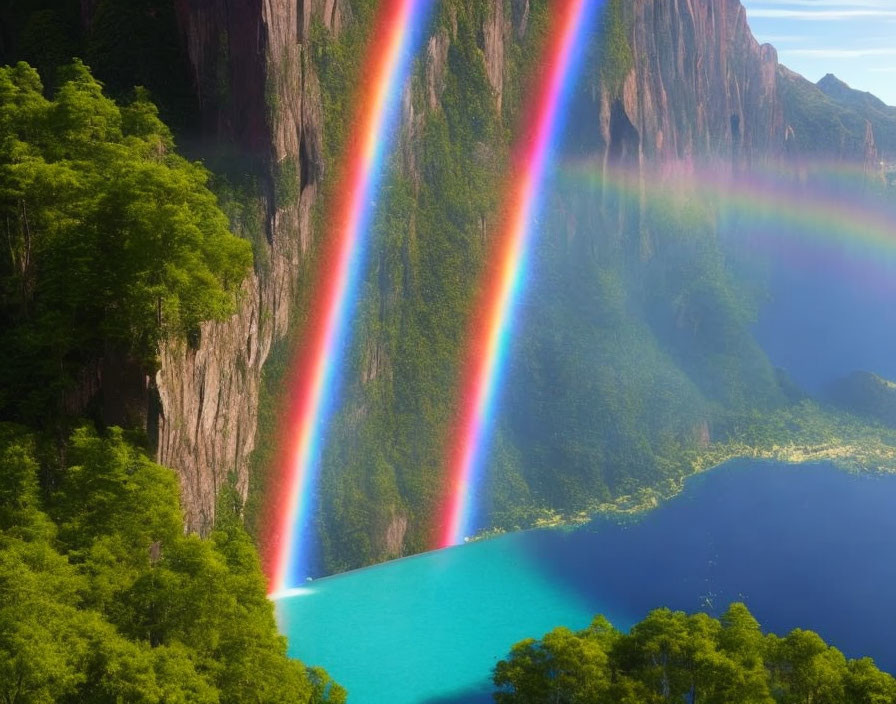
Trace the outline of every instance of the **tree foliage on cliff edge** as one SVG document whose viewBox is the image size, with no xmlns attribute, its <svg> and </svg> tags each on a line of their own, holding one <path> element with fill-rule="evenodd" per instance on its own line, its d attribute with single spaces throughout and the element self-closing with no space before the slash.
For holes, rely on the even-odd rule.
<svg viewBox="0 0 896 704">
<path fill-rule="evenodd" d="M 121 107 L 103 95 L 102 87 L 78 60 L 64 70 L 64 79 L 52 100 L 45 97 L 38 73 L 24 63 L 0 69 L 0 226 L 4 255 L 0 260 L 0 407 L 4 416 L 34 421 L 60 400 L 80 371 L 112 349 L 151 370 L 162 337 L 195 335 L 203 320 L 223 318 L 234 310 L 235 296 L 252 263 L 251 245 L 229 232 L 227 219 L 208 187 L 208 171 L 176 154 L 170 132 L 159 119 L 156 108 L 139 89 L 133 102 Z"/>
<path fill-rule="evenodd" d="M 286 656 L 286 641 L 278 635 L 254 545 L 242 527 L 240 500 L 225 489 L 210 538 L 185 535 L 175 473 L 152 462 L 118 428 L 101 435 L 84 426 L 65 440 L 0 423 L 0 701 L 32 704 L 81 702 L 159 704 L 344 702 L 345 694 L 321 669 L 308 670 Z M 251 264 L 250 244 L 233 236 L 213 194 L 207 189 L 208 172 L 174 153 L 171 135 L 142 91 L 125 107 L 114 104 L 80 61 L 63 70 L 62 82 L 52 99 L 46 97 L 37 72 L 25 64 L 0 69 L 0 289 L 0 413 L 44 427 L 73 422 L 61 399 L 102 356 L 117 352 L 150 372 L 162 338 L 195 335 L 202 320 L 225 317 L 234 309 L 235 295 Z"/>
<path fill-rule="evenodd" d="M 230 490 L 222 493 L 215 530 L 208 539 L 184 534 L 176 475 L 149 460 L 116 429 L 101 437 L 85 426 L 75 431 L 61 453 L 18 427 L 0 424 L 0 701 L 27 704 L 91 702 L 143 704 L 342 703 L 346 694 L 320 670 L 306 671 L 301 663 L 287 658 L 285 639 L 277 633 L 257 555 L 239 517 L 240 501 Z"/>
<path fill-rule="evenodd" d="M 626 635 L 616 631 L 604 617 L 598 615 L 589 627 L 578 632 L 558 627 L 539 640 L 529 639 L 516 643 L 507 659 L 499 662 L 494 671 L 495 699 L 499 704 L 658 704 L 665 702 L 711 704 L 890 704 L 896 701 L 896 679 L 878 669 L 870 659 L 849 660 L 814 632 L 797 629 L 784 637 L 763 634 L 757 621 L 743 604 L 734 603 L 719 620 L 702 613 L 693 615 L 661 609 L 652 612 Z"/>
</svg>

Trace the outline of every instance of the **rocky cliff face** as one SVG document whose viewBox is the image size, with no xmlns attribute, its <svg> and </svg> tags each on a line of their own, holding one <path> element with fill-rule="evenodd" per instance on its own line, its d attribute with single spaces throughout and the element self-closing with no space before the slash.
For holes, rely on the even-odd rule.
<svg viewBox="0 0 896 704">
<path fill-rule="evenodd" d="M 266 225 L 264 264 L 246 284 L 239 312 L 230 321 L 205 325 L 197 345 L 171 344 L 162 351 L 162 367 L 155 380 L 160 398 L 159 460 L 181 472 L 190 527 L 203 531 L 212 523 L 217 489 L 231 478 L 244 494 L 248 485 L 248 458 L 255 445 L 260 377 L 273 341 L 286 334 L 294 294 L 301 285 L 301 260 L 312 238 L 311 214 L 323 168 L 321 91 L 307 48 L 312 21 L 320 21 L 335 33 L 352 21 L 349 0 L 177 0 L 178 17 L 208 135 L 232 146 L 261 165 L 263 192 L 257 204 Z M 691 168 L 698 158 L 732 163 L 736 169 L 748 169 L 754 161 L 786 157 L 793 132 L 781 96 L 781 75 L 775 50 L 752 37 L 740 0 L 631 0 L 620 5 L 632 62 L 616 86 L 594 77 L 590 102 L 579 116 L 591 132 L 590 145 L 606 159 L 644 165 L 653 161 L 671 169 Z M 532 20 L 531 0 L 488 0 L 479 17 L 478 45 L 499 115 L 511 80 L 508 57 L 513 43 L 522 41 Z M 409 92 L 404 102 L 401 161 L 411 182 L 420 182 L 415 143 L 427 112 L 438 111 L 453 34 L 450 22 L 439 24 L 423 47 L 419 101 Z M 374 537 L 389 555 L 401 553 L 408 517 L 396 508 L 382 536 Z M 388 356 L 377 339 L 366 343 L 365 384 L 386 371 Z M 293 174 L 293 188 L 281 188 L 284 175 Z M 488 225 L 482 220 L 483 237 L 488 237 Z"/>
<path fill-rule="evenodd" d="M 773 47 L 757 43 L 748 26 L 745 11 L 739 0 L 639 0 L 624 4 L 624 16 L 630 39 L 633 64 L 619 91 L 602 90 L 599 119 L 604 138 L 613 154 L 628 153 L 640 160 L 664 163 L 691 163 L 696 159 L 717 159 L 748 164 L 754 157 L 778 153 L 783 144 L 784 122 L 777 94 L 777 54 Z"/>
<path fill-rule="evenodd" d="M 825 100 L 822 91 L 778 62 L 777 51 L 770 45 L 760 45 L 751 32 L 741 0 L 636 0 L 621 4 L 634 62 L 620 89 L 601 85 L 599 113 L 600 130 L 611 156 L 625 154 L 631 159 L 687 168 L 695 159 L 729 162 L 737 169 L 749 169 L 752 163 L 794 159 L 820 152 L 826 157 L 865 163 L 892 129 L 892 111 L 877 100 L 848 89 L 837 93 L 842 100 Z M 844 114 L 844 107 L 855 108 L 857 93 L 872 114 Z M 840 131 L 836 134 L 814 134 L 819 124 L 829 123 Z M 802 119 L 809 113 L 815 118 L 810 125 Z M 819 84 L 823 90 L 834 82 L 829 79 Z"/>
<path fill-rule="evenodd" d="M 322 124 L 320 88 L 304 45 L 313 17 L 337 29 L 345 18 L 339 0 L 316 3 L 291 0 L 247 0 L 243 2 L 177 0 L 177 12 L 209 141 L 226 145 L 261 173 L 261 193 L 254 207 L 260 210 L 265 232 L 264 251 L 257 253 L 256 273 L 244 285 L 238 313 L 226 322 L 204 324 L 197 344 L 171 343 L 161 351 L 161 368 L 155 379 L 159 397 L 158 450 L 159 461 L 177 469 L 182 479 L 188 526 L 203 532 L 213 523 L 217 489 L 230 479 L 245 496 L 248 485 L 248 461 L 255 444 L 261 372 L 273 341 L 286 334 L 300 274 L 301 259 L 311 240 L 311 216 L 321 172 Z"/>
</svg>

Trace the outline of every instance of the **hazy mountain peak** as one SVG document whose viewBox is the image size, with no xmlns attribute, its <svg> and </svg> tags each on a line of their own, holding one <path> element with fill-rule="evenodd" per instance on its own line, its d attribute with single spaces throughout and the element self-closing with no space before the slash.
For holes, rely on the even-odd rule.
<svg viewBox="0 0 896 704">
<path fill-rule="evenodd" d="M 854 107 L 870 108 L 880 110 L 896 112 L 896 108 L 891 108 L 876 96 L 871 93 L 854 89 L 832 73 L 829 73 L 815 84 L 827 95 L 836 101 L 841 103 L 850 104 Z"/>
</svg>

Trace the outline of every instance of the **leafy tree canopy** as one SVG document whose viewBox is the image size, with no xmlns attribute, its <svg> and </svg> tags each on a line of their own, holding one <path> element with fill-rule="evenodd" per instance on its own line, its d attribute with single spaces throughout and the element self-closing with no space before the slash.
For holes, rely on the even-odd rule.
<svg viewBox="0 0 896 704">
<path fill-rule="evenodd" d="M 37 416 L 72 387 L 74 375 L 112 350 L 151 369 L 163 337 L 196 335 L 201 321 L 222 318 L 233 312 L 236 294 L 252 263 L 251 245 L 229 233 L 227 219 L 207 185 L 209 172 L 175 154 L 172 137 L 144 91 L 137 89 L 133 102 L 122 107 L 107 97 L 86 66 L 77 60 L 62 71 L 63 81 L 52 99 L 46 99 L 38 72 L 24 63 L 0 69 L 0 226 L 5 253 L 0 259 L 0 384 L 0 413 L 25 420 Z"/>
<path fill-rule="evenodd" d="M 494 671 L 495 699 L 499 704 L 656 704 L 667 702 L 713 704 L 893 704 L 896 700 L 896 679 L 878 669 L 870 659 L 847 660 L 841 652 L 825 643 L 817 633 L 796 629 L 784 638 L 764 634 L 744 604 L 734 603 L 719 620 L 702 613 L 691 615 L 662 608 L 652 612 L 626 635 L 618 632 L 600 615 L 589 628 L 576 633 L 564 628 L 555 629 L 540 640 L 528 639 L 515 645 L 507 659 L 499 662 Z"/>
<path fill-rule="evenodd" d="M 346 693 L 320 669 L 306 670 L 300 662 L 286 658 L 286 642 L 277 632 L 258 557 L 240 519 L 240 498 L 228 490 L 222 494 L 218 525 L 209 539 L 184 535 L 175 476 L 131 446 L 117 428 L 102 437 L 86 426 L 75 431 L 61 454 L 66 460 L 38 461 L 38 457 L 54 455 L 21 428 L 0 424 L 0 701 L 27 704 L 92 702 L 155 704 L 342 704 Z M 53 490 L 40 487 L 39 476 L 52 477 Z"/>
</svg>

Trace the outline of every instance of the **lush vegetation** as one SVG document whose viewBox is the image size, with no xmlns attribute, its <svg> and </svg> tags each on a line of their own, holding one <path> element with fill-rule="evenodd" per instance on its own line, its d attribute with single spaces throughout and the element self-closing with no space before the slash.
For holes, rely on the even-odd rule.
<svg viewBox="0 0 896 704">
<path fill-rule="evenodd" d="M 512 393 L 487 474 L 491 480 L 482 505 L 493 527 L 527 526 L 548 510 L 577 511 L 693 472 L 689 455 L 722 407 L 766 407 L 780 400 L 774 373 L 748 334 L 749 308 L 740 300 L 725 267 L 711 213 L 694 205 L 652 209 L 644 223 L 625 216 L 633 203 L 614 203 L 601 213 L 586 203 L 578 213 L 575 238 L 566 237 L 573 192 L 556 199 L 537 262 L 508 386 Z M 318 526 L 326 571 L 337 571 L 428 548 L 443 484 L 446 435 L 453 413 L 458 375 L 472 303 L 503 186 L 500 170 L 521 112 L 520 87 L 533 72 L 549 9 L 542 3 L 533 4 L 524 39 L 509 48 L 502 112 L 496 111 L 495 90 L 488 81 L 480 31 L 487 9 L 483 4 L 441 3 L 435 29 L 450 38 L 444 72 L 431 87 L 421 70 L 414 78 L 415 113 L 426 115 L 411 145 L 404 140 L 381 204 L 351 370 L 345 376 L 344 405 L 332 423 L 324 463 Z M 317 26 L 312 49 L 321 75 L 331 159 L 344 139 L 333 116 L 344 113 L 357 70 L 348 59 L 363 47 L 363 34 L 349 32 L 337 40 Z M 606 19 L 609 38 L 588 62 L 595 75 L 611 64 L 617 84 L 631 64 L 621 4 L 612 2 Z M 439 105 L 425 105 L 425 96 L 435 87 Z M 589 91 L 575 99 L 588 110 Z M 640 254 L 647 247 L 655 253 L 647 262 Z"/>
<path fill-rule="evenodd" d="M 603 38 L 598 63 L 600 73 L 607 88 L 615 93 L 619 92 L 626 77 L 634 65 L 634 57 L 629 41 L 629 28 L 626 24 L 624 15 L 623 0 L 609 0 L 605 14 L 603 32 Z"/>
<path fill-rule="evenodd" d="M 664 202 L 624 228 L 618 240 L 604 235 L 620 226 L 589 211 L 591 204 L 573 205 L 582 185 L 576 184 L 558 201 L 556 226 L 547 228 L 539 246 L 518 347 L 511 360 L 503 435 L 517 451 L 514 464 L 499 456 L 493 473 L 492 512 L 510 525 L 518 525 L 520 506 L 544 505 L 580 511 L 596 500 L 607 500 L 689 473 L 687 454 L 713 437 L 723 435 L 727 414 L 754 407 L 767 408 L 783 401 L 773 370 L 749 334 L 750 306 L 736 292 L 722 254 L 710 210 L 693 203 Z M 609 208 L 610 217 L 630 204 L 624 199 Z"/>
<path fill-rule="evenodd" d="M 415 76 L 415 110 L 426 115 L 413 144 L 404 144 L 405 158 L 396 157 L 376 222 L 369 274 L 350 373 L 346 374 L 346 400 L 342 412 L 334 419 L 324 463 L 320 526 L 327 570 L 339 570 L 429 547 L 432 515 L 441 493 L 443 434 L 450 420 L 454 401 L 445 390 L 454 388 L 470 306 L 485 248 L 485 229 L 498 204 L 500 166 L 506 156 L 506 139 L 477 38 L 487 6 L 451 1 L 438 5 L 435 27 L 451 36 L 438 109 L 423 107 L 422 75 Z M 356 68 L 346 63 L 345 43 L 361 41 L 351 35 L 336 40 L 321 34 L 316 56 L 320 63 L 326 116 L 342 111 L 342 91 L 352 83 L 346 77 Z M 410 171 L 402 170 L 402 161 L 413 163 Z M 385 539 L 391 528 L 398 541 Z"/>
<path fill-rule="evenodd" d="M 652 192 L 651 204 L 641 213 L 634 198 L 596 176 L 590 193 L 579 175 L 569 184 L 559 182 L 556 212 L 539 246 L 516 352 L 512 356 L 500 435 L 489 468 L 490 489 L 485 502 L 491 529 L 506 530 L 562 520 L 579 520 L 594 510 L 640 510 L 680 490 L 683 478 L 737 456 L 762 457 L 788 461 L 832 460 L 850 468 L 895 470 L 896 432 L 810 400 L 781 370 L 774 369 L 752 336 L 751 327 L 763 296 L 762 272 L 749 271 L 749 285 L 738 271 L 742 266 L 720 243 L 722 229 L 748 225 L 726 220 L 711 202 L 681 189 Z"/>
<path fill-rule="evenodd" d="M 0 699 L 23 704 L 51 702 L 141 703 L 344 702 L 344 692 L 320 670 L 308 670 L 286 656 L 285 640 L 277 633 L 256 551 L 241 522 L 239 498 L 226 489 L 221 496 L 216 527 L 208 539 L 184 534 L 175 473 L 152 462 L 117 428 L 100 437 L 87 426 L 77 429 L 61 448 L 16 426 L 0 427 Z"/>
<path fill-rule="evenodd" d="M 5 256 L 0 259 L 0 418 L 30 423 L 30 427 L 0 422 L 0 701 L 19 704 L 132 702 L 146 704 L 273 702 L 342 702 L 346 694 L 322 672 L 287 658 L 285 641 L 277 632 L 255 546 L 244 529 L 241 500 L 229 487 L 222 490 L 214 531 L 206 538 L 185 534 L 176 475 L 148 459 L 143 417 L 128 432 L 80 421 L 103 390 L 115 400 L 128 393 L 108 371 L 132 365 L 142 381 L 154 368 L 160 343 L 173 337 L 194 338 L 204 320 L 222 318 L 234 310 L 237 292 L 253 261 L 250 243 L 231 234 L 205 169 L 178 156 L 170 133 L 143 90 L 122 106 L 109 99 L 85 66 L 77 61 L 57 72 L 58 85 L 49 98 L 36 71 L 24 63 L 0 69 L 0 207 Z"/>
<path fill-rule="evenodd" d="M 121 107 L 104 95 L 100 85 L 78 60 L 64 69 L 62 82 L 52 99 L 46 98 L 38 73 L 26 64 L 0 69 L 0 209 L 6 254 L 0 261 L 0 411 L 7 418 L 42 421 L 65 405 L 66 396 L 77 392 L 79 373 L 112 356 L 131 361 L 148 372 L 153 370 L 159 343 L 165 337 L 195 335 L 202 320 L 225 317 L 233 311 L 236 294 L 253 261 L 249 243 L 230 234 L 227 220 L 207 186 L 209 175 L 201 165 L 186 161 L 174 151 L 172 137 L 143 91 L 138 91 L 131 102 Z"/>
<path fill-rule="evenodd" d="M 651 704 L 665 702 L 700 704 L 889 704 L 896 702 L 896 680 L 868 659 L 848 660 L 814 632 L 797 629 L 783 637 L 763 634 L 757 621 L 743 604 L 735 603 L 718 620 L 703 613 L 692 615 L 663 609 L 655 610 L 626 634 L 616 631 L 604 617 L 598 615 L 587 629 L 577 632 L 558 627 L 539 640 L 527 639 L 515 645 L 507 659 L 499 662 L 494 671 L 495 699 L 499 704 Z"/>
</svg>

